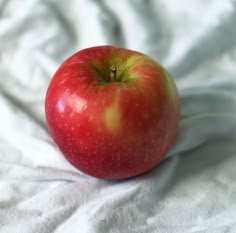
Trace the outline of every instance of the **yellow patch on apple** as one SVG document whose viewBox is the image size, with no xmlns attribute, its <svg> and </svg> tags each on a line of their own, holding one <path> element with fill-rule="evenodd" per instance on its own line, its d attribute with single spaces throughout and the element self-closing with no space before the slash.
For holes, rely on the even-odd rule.
<svg viewBox="0 0 236 233">
<path fill-rule="evenodd" d="M 176 94 L 177 90 L 176 86 L 169 72 L 163 68 L 163 71 L 167 81 L 166 84 L 167 92 L 173 99 L 176 98 Z"/>
<path fill-rule="evenodd" d="M 112 133 L 117 133 L 121 127 L 121 114 L 118 101 L 116 99 L 112 104 L 112 105 L 108 107 L 105 111 L 104 118 L 105 124 L 108 130 Z"/>
</svg>

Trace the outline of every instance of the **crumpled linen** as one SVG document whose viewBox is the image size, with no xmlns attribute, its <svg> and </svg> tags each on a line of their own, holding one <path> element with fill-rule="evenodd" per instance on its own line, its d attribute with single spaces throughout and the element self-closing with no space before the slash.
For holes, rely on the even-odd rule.
<svg viewBox="0 0 236 233">
<path fill-rule="evenodd" d="M 185 0 L 174 1 L 168 0 L 151 1 L 131 0 L 108 1 L 82 0 L 49 0 L 45 1 L 37 0 L 0 0 L 0 233 L 47 233 L 51 232 L 62 233 L 72 232 L 85 233 L 102 233 L 106 232 L 121 233 L 152 233 L 156 232 L 167 233 L 212 233 L 236 233 L 236 172 L 236 93 L 236 3 L 232 0 L 219 1 Z M 177 140 L 164 161 L 153 170 L 141 176 L 121 181 L 110 181 L 93 178 L 82 173 L 69 164 L 55 146 L 47 130 L 44 112 L 44 100 L 47 87 L 54 72 L 65 59 L 80 49 L 105 44 L 120 46 L 146 53 L 164 65 L 174 77 L 180 93 L 181 101 L 181 117 Z"/>
</svg>

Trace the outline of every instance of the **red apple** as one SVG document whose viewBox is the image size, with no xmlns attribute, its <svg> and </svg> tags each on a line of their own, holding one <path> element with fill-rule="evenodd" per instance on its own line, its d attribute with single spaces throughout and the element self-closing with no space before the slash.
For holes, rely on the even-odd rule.
<svg viewBox="0 0 236 233">
<path fill-rule="evenodd" d="M 77 168 L 83 172 L 92 176 L 109 179 L 118 179 L 131 177 L 144 173 L 156 166 L 164 157 L 174 142 L 179 120 L 179 97 L 176 86 L 169 73 L 159 64 L 148 56 L 138 52 L 111 46 L 99 46 L 82 50 L 65 61 L 57 71 L 52 79 L 47 91 L 45 107 L 49 130 L 55 143 L 68 160 Z"/>
</svg>

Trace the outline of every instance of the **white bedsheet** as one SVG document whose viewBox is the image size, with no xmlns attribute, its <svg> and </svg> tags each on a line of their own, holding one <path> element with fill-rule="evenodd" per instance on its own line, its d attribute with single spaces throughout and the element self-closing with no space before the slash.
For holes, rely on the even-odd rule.
<svg viewBox="0 0 236 233">
<path fill-rule="evenodd" d="M 192 0 L 161 0 L 157 1 L 125 0 L 114 1 L 76 0 L 0 0 L 0 233 L 104 233 L 108 232 L 117 233 L 236 233 L 236 93 L 236 3 L 232 0 L 216 1 Z M 130 48 L 149 54 L 169 69 L 176 81 L 181 97 L 181 118 L 177 142 L 169 153 L 167 159 L 151 172 L 135 178 L 123 181 L 108 181 L 96 179 L 83 174 L 72 167 L 55 147 L 47 130 L 44 113 L 44 101 L 46 89 L 53 74 L 63 60 L 77 51 L 86 47 L 109 44 Z"/>
</svg>

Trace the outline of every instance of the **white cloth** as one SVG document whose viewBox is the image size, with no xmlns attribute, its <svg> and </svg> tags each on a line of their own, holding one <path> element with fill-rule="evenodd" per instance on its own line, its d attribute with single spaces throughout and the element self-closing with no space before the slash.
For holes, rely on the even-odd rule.
<svg viewBox="0 0 236 233">
<path fill-rule="evenodd" d="M 190 1 L 184 0 L 175 1 L 171 0 L 148 1 L 134 0 L 105 1 L 85 0 L 24 0 L 0 0 L 0 233 L 72 233 L 130 233 L 192 233 L 236 233 L 236 115 L 236 4 L 234 0 L 214 1 L 194 0 Z M 122 181 L 106 181 L 90 177 L 79 172 L 68 163 L 54 145 L 46 127 L 44 112 L 45 93 L 51 77 L 62 61 L 77 51 L 86 47 L 106 44 L 116 45 L 140 51 L 150 55 L 169 69 L 176 81 L 181 97 L 181 118 L 178 138 L 165 161 L 149 173 L 135 178 Z"/>
</svg>

